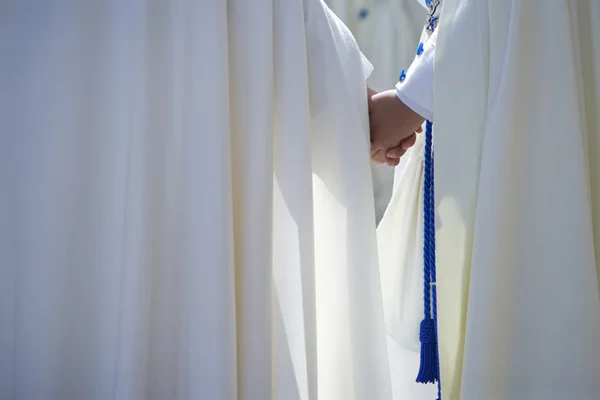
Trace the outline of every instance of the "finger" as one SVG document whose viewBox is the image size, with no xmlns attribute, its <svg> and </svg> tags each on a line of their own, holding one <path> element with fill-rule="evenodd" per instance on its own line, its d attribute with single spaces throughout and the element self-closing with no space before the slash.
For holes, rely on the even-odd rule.
<svg viewBox="0 0 600 400">
<path fill-rule="evenodd" d="M 399 163 L 401 158 L 405 153 L 406 151 L 398 147 L 396 153 L 394 155 L 398 157 L 385 157 L 387 158 L 386 162 L 388 166 L 397 166 Z"/>
<path fill-rule="evenodd" d="M 415 132 L 418 133 L 422 133 L 423 131 L 423 129 L 421 125 Z"/>
<path fill-rule="evenodd" d="M 387 162 L 387 158 L 385 154 L 385 151 L 381 150 L 378 150 L 371 158 L 374 163 L 379 164 L 383 164 Z"/>
<path fill-rule="evenodd" d="M 388 150 L 386 153 L 386 158 L 398 159 L 403 155 L 405 154 L 406 150 L 402 146 L 398 146 Z"/>
<path fill-rule="evenodd" d="M 371 159 L 375 160 L 375 157 L 380 156 L 380 151 L 379 149 L 375 149 L 372 145 L 371 147 L 370 154 Z"/>
<path fill-rule="evenodd" d="M 371 143 L 370 153 L 370 157 L 373 158 L 377 153 L 381 151 L 381 149 L 375 148 Z"/>
<path fill-rule="evenodd" d="M 376 164 L 377 165 L 381 165 L 387 163 L 387 158 L 385 157 L 377 156 L 373 158 L 372 157 L 372 162 Z"/>
<path fill-rule="evenodd" d="M 372 139 L 370 142 L 370 146 L 371 157 L 373 157 L 378 151 L 382 151 L 383 154 L 385 154 L 386 149 L 389 147 L 377 141 L 375 143 Z M 377 130 L 372 128 L 371 133 L 371 137 L 373 136 L 373 132 Z"/>
<path fill-rule="evenodd" d="M 394 167 L 398 165 L 400 161 L 400 158 L 388 158 L 387 161 L 387 165 L 390 166 Z"/>
<path fill-rule="evenodd" d="M 416 134 L 413 134 L 408 138 L 402 141 L 401 146 L 404 150 L 406 150 L 413 146 L 415 144 L 416 140 Z"/>
</svg>

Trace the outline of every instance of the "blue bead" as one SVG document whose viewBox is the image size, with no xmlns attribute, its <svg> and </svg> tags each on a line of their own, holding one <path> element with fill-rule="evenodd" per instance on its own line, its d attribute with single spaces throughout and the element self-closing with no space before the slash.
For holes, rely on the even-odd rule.
<svg viewBox="0 0 600 400">
<path fill-rule="evenodd" d="M 369 13 L 367 9 L 364 8 L 360 10 L 358 14 L 360 20 L 361 19 L 365 19 L 368 15 Z"/>
<path fill-rule="evenodd" d="M 406 71 L 404 70 L 402 70 L 399 77 L 399 81 L 402 82 L 405 80 L 406 76 Z"/>
<path fill-rule="evenodd" d="M 424 49 L 424 46 L 422 42 L 421 42 L 418 47 L 417 50 L 416 54 L 419 56 L 423 53 Z"/>
<path fill-rule="evenodd" d="M 425 2 L 427 6 L 429 6 L 432 0 L 426 0 Z"/>
</svg>

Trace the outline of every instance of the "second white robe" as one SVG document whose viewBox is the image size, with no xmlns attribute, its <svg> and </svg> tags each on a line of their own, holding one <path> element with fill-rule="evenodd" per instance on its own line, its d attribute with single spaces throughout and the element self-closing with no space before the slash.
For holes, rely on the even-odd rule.
<svg viewBox="0 0 600 400">
<path fill-rule="evenodd" d="M 435 129 L 436 185 L 439 217 L 437 263 L 439 322 L 443 393 L 445 399 L 594 400 L 600 391 L 600 320 L 599 275 L 600 226 L 598 216 L 600 201 L 600 25 L 600 3 L 590 0 L 543 1 L 537 0 L 486 1 L 445 0 L 439 32 L 435 71 Z"/>
</svg>

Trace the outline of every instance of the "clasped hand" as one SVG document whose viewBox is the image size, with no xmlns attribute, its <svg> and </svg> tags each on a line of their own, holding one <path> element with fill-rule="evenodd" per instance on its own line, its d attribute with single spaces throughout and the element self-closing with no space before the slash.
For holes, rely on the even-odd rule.
<svg viewBox="0 0 600 400">
<path fill-rule="evenodd" d="M 395 90 L 390 90 L 378 93 L 368 87 L 368 96 L 371 146 L 371 159 L 378 164 L 386 163 L 391 166 L 399 165 L 400 157 L 416 142 L 416 133 L 422 132 L 422 126 L 424 119 L 403 103 L 397 96 Z"/>
</svg>

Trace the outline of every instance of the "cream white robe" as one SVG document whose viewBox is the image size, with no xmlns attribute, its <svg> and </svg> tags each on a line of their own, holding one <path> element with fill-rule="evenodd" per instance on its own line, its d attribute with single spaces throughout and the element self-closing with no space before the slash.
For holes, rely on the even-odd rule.
<svg viewBox="0 0 600 400">
<path fill-rule="evenodd" d="M 550 2 L 541 0 L 444 0 L 435 57 L 434 89 L 429 111 L 434 113 L 437 219 L 437 278 L 442 390 L 443 400 L 564 399 L 588 400 L 597 398 L 600 391 L 600 306 L 597 255 L 600 248 L 600 225 L 597 215 L 600 202 L 600 40 L 600 3 L 592 0 L 567 0 Z M 401 225 L 403 212 L 392 205 L 384 218 L 395 216 L 396 223 Z M 399 275 L 409 275 L 414 265 L 397 264 Z M 419 198 L 420 189 L 416 181 L 408 198 Z M 411 250 L 414 243 L 406 241 L 393 251 Z M 405 217 L 415 214 L 414 209 L 405 208 Z M 382 259 L 382 273 L 390 268 Z"/>
<path fill-rule="evenodd" d="M 203 0 L 113 0 L 101 1 L 1 1 L 0 6 L 0 372 L 0 399 L 26 400 L 117 399 L 290 400 L 390 400 L 391 394 L 377 263 L 370 165 L 365 83 L 369 70 L 348 30 L 317 0 Z"/>
<path fill-rule="evenodd" d="M 600 391 L 600 310 L 598 274 L 600 243 L 600 46 L 600 3 L 594 0 L 571 0 L 553 1 L 533 0 L 487 1 L 445 0 L 436 56 L 434 109 L 435 113 L 436 184 L 438 207 L 438 294 L 444 400 L 463 399 L 596 400 Z"/>
</svg>

